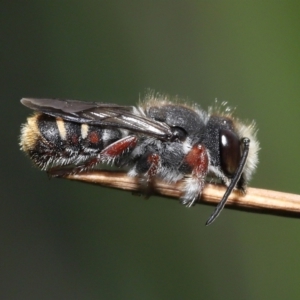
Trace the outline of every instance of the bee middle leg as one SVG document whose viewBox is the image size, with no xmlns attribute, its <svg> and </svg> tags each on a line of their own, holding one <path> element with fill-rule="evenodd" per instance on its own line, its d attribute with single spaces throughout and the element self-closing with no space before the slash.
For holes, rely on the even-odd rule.
<svg viewBox="0 0 300 300">
<path fill-rule="evenodd" d="M 159 154 L 155 153 L 148 153 L 140 157 L 136 164 L 134 169 L 135 171 L 131 174 L 129 173 L 130 176 L 138 176 L 140 185 L 142 190 L 141 193 L 145 196 L 143 197 L 148 198 L 153 194 L 153 190 L 155 190 L 154 181 L 153 179 L 155 178 L 161 165 L 161 159 Z"/>
</svg>

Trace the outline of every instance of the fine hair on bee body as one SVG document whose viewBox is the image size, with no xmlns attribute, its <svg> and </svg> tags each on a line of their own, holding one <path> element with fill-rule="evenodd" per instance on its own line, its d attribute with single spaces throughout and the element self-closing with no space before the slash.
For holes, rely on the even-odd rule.
<svg viewBox="0 0 300 300">
<path fill-rule="evenodd" d="M 138 177 L 143 185 L 150 186 L 152 181 L 157 178 L 169 183 L 175 183 L 180 180 L 184 180 L 184 187 L 181 197 L 181 202 L 190 208 L 200 196 L 208 178 L 221 182 L 228 187 L 223 197 L 206 224 L 211 224 L 220 213 L 233 189 L 245 192 L 248 183 L 258 163 L 259 142 L 257 141 L 255 123 L 244 123 L 233 117 L 231 109 L 211 109 L 205 111 L 195 104 L 188 104 L 179 100 L 171 101 L 168 96 L 150 93 L 136 106 L 125 106 L 114 104 L 95 102 L 86 102 L 73 100 L 22 98 L 21 103 L 36 112 L 21 127 L 20 147 L 40 169 L 47 171 L 50 176 L 65 176 L 89 170 L 99 164 L 108 164 L 127 169 L 129 176 Z"/>
</svg>

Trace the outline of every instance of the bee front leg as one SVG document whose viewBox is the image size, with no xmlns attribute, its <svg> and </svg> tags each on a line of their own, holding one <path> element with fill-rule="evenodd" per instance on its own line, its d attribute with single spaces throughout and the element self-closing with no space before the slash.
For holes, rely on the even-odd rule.
<svg viewBox="0 0 300 300">
<path fill-rule="evenodd" d="M 181 203 L 189 207 L 193 206 L 195 202 L 201 194 L 205 183 L 205 179 L 208 169 L 209 161 L 209 157 L 206 148 L 200 144 L 195 144 L 187 154 L 183 162 L 192 169 L 191 176 L 186 177 L 183 195 L 181 197 Z"/>
</svg>

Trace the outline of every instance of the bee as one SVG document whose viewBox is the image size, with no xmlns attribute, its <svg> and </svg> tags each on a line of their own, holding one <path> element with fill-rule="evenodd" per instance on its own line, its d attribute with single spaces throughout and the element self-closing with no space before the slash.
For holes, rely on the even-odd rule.
<svg viewBox="0 0 300 300">
<path fill-rule="evenodd" d="M 27 123 L 22 125 L 20 141 L 21 150 L 25 152 L 40 169 L 47 171 L 50 176 L 65 176 L 87 171 L 99 164 L 110 164 L 128 170 L 128 176 L 138 177 L 142 185 L 149 187 L 154 179 L 158 178 L 167 183 L 175 183 L 180 180 L 184 180 L 184 186 L 181 197 L 181 203 L 190 208 L 200 196 L 206 182 L 210 180 L 223 183 L 227 188 L 224 195 L 206 224 L 211 224 L 218 216 L 225 205 L 227 199 L 234 188 L 243 193 L 258 163 L 259 142 L 257 141 L 255 123 L 246 124 L 233 117 L 230 108 L 224 111 L 212 109 L 205 111 L 195 104 L 189 104 L 178 101 L 171 101 L 167 96 L 151 93 L 137 106 L 125 106 L 95 102 L 87 102 L 70 100 L 23 98 L 20 103 L 37 112 L 27 119 Z"/>
</svg>

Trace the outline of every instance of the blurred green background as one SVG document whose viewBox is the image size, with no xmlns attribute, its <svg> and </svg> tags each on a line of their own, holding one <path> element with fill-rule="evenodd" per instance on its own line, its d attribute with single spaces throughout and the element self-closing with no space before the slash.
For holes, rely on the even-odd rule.
<svg viewBox="0 0 300 300">
<path fill-rule="evenodd" d="M 86 1 L 0 1 L 0 67 L 1 127 L 0 272 L 0 299 L 300 299 L 300 220 L 241 212 L 225 209 L 219 219 L 210 228 L 203 225 L 214 208 L 198 205 L 192 209 L 186 209 L 177 202 L 155 197 L 147 200 L 125 193 L 63 180 L 48 180 L 46 174 L 32 167 L 31 162 L 19 151 L 18 140 L 20 126 L 31 112 L 19 103 L 21 97 L 51 97 L 111 102 L 134 105 L 147 88 L 185 98 L 198 103 L 205 109 L 217 98 L 237 108 L 237 115 L 242 119 L 255 119 L 259 127 L 259 139 L 261 143 L 260 164 L 250 186 L 300 194 L 299 176 L 300 80 L 300 6 L 298 1 Z"/>
</svg>

